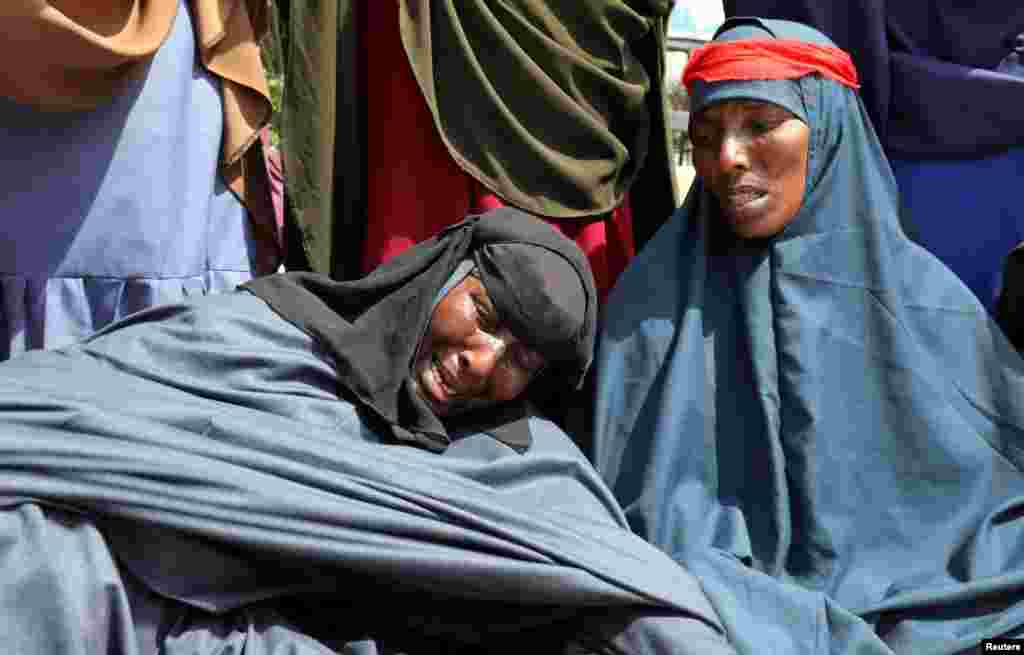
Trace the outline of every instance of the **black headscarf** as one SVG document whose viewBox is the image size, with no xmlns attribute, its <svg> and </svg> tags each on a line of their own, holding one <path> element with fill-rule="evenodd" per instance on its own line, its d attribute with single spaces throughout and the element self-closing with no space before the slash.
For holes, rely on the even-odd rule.
<svg viewBox="0 0 1024 655">
<path fill-rule="evenodd" d="M 369 412 L 396 440 L 440 451 L 450 443 L 450 432 L 471 424 L 475 429 L 489 429 L 497 438 L 520 451 L 530 445 L 524 422 L 514 421 L 526 416 L 526 398 L 579 386 L 591 362 L 596 330 L 597 297 L 594 281 L 585 256 L 574 243 L 543 222 L 517 209 L 505 207 L 477 216 L 472 216 L 397 256 L 361 279 L 339 282 L 315 273 L 284 273 L 254 280 L 242 286 L 266 301 L 282 317 L 317 339 L 336 361 L 341 395 Z M 539 380 L 534 381 L 524 398 L 441 421 L 411 385 L 411 369 L 420 340 L 428 328 L 437 296 L 462 261 L 471 260 L 503 323 L 521 340 L 546 358 L 548 364 Z"/>
</svg>

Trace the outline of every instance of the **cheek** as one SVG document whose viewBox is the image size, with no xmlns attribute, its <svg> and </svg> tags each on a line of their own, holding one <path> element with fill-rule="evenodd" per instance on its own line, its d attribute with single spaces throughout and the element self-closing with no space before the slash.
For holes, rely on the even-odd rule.
<svg viewBox="0 0 1024 655">
<path fill-rule="evenodd" d="M 526 372 L 515 369 L 502 369 L 495 372 L 492 380 L 491 389 L 491 399 L 498 402 L 503 402 L 512 400 L 518 397 L 525 391 L 529 384 L 530 378 Z"/>
<path fill-rule="evenodd" d="M 806 163 L 802 161 L 791 161 L 779 174 L 779 193 L 781 202 L 787 209 L 792 210 L 798 209 L 802 202 L 805 190 L 806 172 Z"/>
<path fill-rule="evenodd" d="M 790 221 L 802 205 L 806 190 L 807 166 L 806 150 L 802 156 L 796 157 L 788 163 L 784 176 L 785 182 L 782 195 L 787 211 L 793 215 L 789 216 Z"/>
<path fill-rule="evenodd" d="M 768 177 L 773 180 L 777 198 L 776 221 L 781 229 L 795 217 L 803 203 L 806 189 L 807 165 L 807 137 L 799 134 L 765 151 L 763 161 L 768 173 Z"/>
</svg>

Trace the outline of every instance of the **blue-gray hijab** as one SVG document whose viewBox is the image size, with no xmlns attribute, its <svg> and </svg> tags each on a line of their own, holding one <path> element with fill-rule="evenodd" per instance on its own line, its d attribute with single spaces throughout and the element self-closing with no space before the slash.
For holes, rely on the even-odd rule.
<svg viewBox="0 0 1024 655">
<path fill-rule="evenodd" d="M 940 262 L 905 236 L 898 219 L 898 196 L 892 173 L 857 92 L 816 75 L 794 81 L 722 82 L 694 88 L 692 111 L 731 97 L 783 104 L 810 126 L 808 175 L 802 209 L 781 234 L 767 241 L 745 242 L 725 235 L 708 193 L 697 179 L 682 206 L 627 269 L 609 298 L 600 355 L 594 459 L 639 533 L 697 573 L 739 649 L 746 652 L 955 653 L 989 636 L 1024 633 L 1024 364 L 969 290 Z M 794 38 L 829 45 L 827 38 L 805 26 L 779 21 L 732 18 L 715 38 Z"/>
</svg>

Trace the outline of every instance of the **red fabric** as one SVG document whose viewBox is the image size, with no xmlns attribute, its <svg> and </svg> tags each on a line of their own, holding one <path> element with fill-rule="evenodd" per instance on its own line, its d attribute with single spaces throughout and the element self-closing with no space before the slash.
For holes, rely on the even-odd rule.
<svg viewBox="0 0 1024 655">
<path fill-rule="evenodd" d="M 278 244 L 283 244 L 283 227 L 284 223 L 283 206 L 284 181 L 282 164 L 279 150 L 271 144 L 269 129 L 264 127 L 260 132 L 260 138 L 266 164 L 267 175 L 270 186 L 271 196 L 274 212 L 274 218 L 277 231 Z"/>
<path fill-rule="evenodd" d="M 398 29 L 397 9 L 394 3 L 365 0 L 360 6 L 365 13 L 360 37 L 365 66 L 364 84 L 367 104 L 367 194 L 368 222 L 362 264 L 365 273 L 470 213 L 484 211 L 504 205 L 504 201 L 458 167 L 441 139 L 406 58 Z M 613 284 L 635 253 L 628 198 L 606 218 L 597 220 L 541 218 L 577 243 L 589 259 L 602 302 Z"/>
<path fill-rule="evenodd" d="M 466 215 L 470 209 L 471 189 L 468 179 L 454 163 L 436 132 L 432 117 L 420 92 L 406 57 L 398 28 L 398 3 L 366 0 L 360 4 L 364 19 L 360 36 L 366 71 L 363 81 L 366 89 L 366 154 L 368 222 L 364 246 L 363 271 L 367 272 L 412 245 L 431 236 L 452 222 Z"/>
<path fill-rule="evenodd" d="M 691 55 L 683 74 L 682 82 L 689 90 L 694 80 L 709 82 L 741 80 L 794 79 L 810 74 L 817 73 L 854 89 L 860 88 L 857 71 L 849 54 L 838 48 L 788 40 L 772 39 L 754 39 L 724 42 L 713 42 L 695 50 Z"/>
</svg>

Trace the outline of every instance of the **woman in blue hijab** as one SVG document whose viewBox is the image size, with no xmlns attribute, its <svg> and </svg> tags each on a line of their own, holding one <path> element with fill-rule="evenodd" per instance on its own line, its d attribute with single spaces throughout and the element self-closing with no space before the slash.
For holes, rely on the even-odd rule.
<svg viewBox="0 0 1024 655">
<path fill-rule="evenodd" d="M 706 52 L 697 53 L 687 69 L 697 178 L 684 205 L 637 257 L 610 297 L 600 355 L 595 450 L 596 465 L 611 485 L 635 530 L 697 574 L 740 652 L 955 653 L 976 647 L 983 639 L 1024 634 L 1024 473 L 1024 364 L 971 292 L 941 262 L 907 238 L 899 223 L 897 185 L 856 90 L 856 74 L 846 55 L 812 28 L 788 22 L 747 18 L 727 20 Z"/>
</svg>

